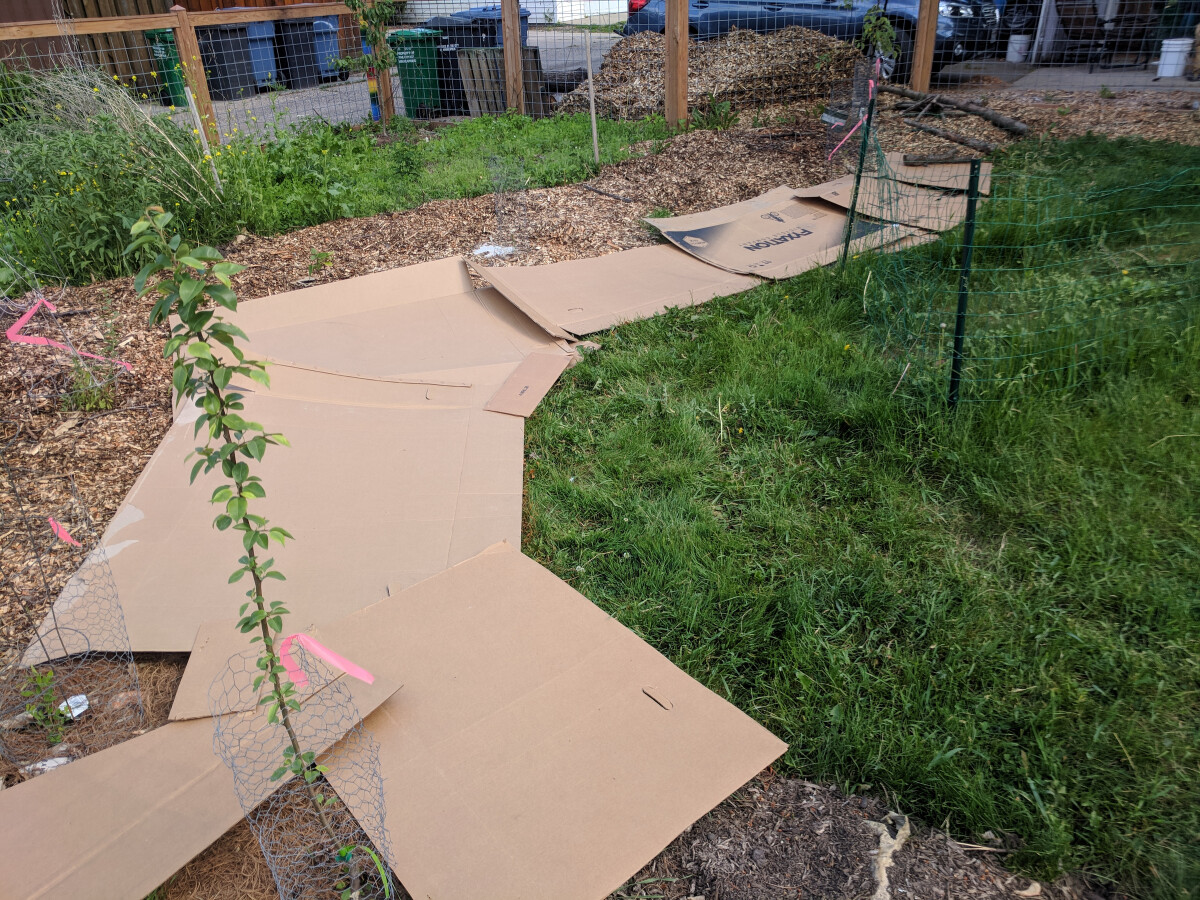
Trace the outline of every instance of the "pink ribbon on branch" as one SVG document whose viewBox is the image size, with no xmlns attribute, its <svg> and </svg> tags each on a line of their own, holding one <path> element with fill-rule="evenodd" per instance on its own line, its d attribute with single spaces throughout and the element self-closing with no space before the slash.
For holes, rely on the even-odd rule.
<svg viewBox="0 0 1200 900">
<path fill-rule="evenodd" d="M 55 536 L 66 543 L 81 548 L 82 544 L 71 536 L 67 529 L 52 517 L 48 517 L 48 521 L 52 531 Z"/>
<path fill-rule="evenodd" d="M 309 681 L 307 675 L 294 660 L 291 654 L 291 649 L 293 642 L 343 672 L 367 684 L 372 684 L 374 680 L 373 675 L 366 670 L 329 649 L 307 634 L 297 633 L 284 637 L 279 646 L 279 656 L 288 676 L 295 686 L 299 688 L 307 687 Z"/>
<path fill-rule="evenodd" d="M 8 340 L 13 343 L 37 346 L 47 346 L 76 353 L 81 356 L 121 366 L 132 373 L 132 366 L 126 362 L 72 349 L 64 344 L 42 336 L 21 334 L 22 330 L 32 318 L 40 306 L 44 306 L 51 312 L 56 312 L 56 307 L 43 297 L 39 297 L 14 324 L 7 329 L 5 333 Z"/>
</svg>

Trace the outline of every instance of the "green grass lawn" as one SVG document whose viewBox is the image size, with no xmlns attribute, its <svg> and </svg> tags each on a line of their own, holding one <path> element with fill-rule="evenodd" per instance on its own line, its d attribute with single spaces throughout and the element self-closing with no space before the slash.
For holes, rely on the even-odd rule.
<svg viewBox="0 0 1200 900">
<path fill-rule="evenodd" d="M 1197 620 L 1200 550 L 1200 335 L 1185 323 L 1162 326 L 1113 366 L 1096 365 L 1071 393 L 1030 385 L 999 402 L 964 404 L 953 416 L 943 408 L 944 379 L 909 377 L 896 389 L 904 361 L 882 344 L 862 308 L 868 259 L 843 274 L 825 270 L 611 331 L 559 384 L 528 423 L 527 550 L 693 675 L 789 741 L 785 770 L 888 794 L 889 804 L 966 837 L 990 830 L 1015 836 L 1023 848 L 1008 860 L 1043 877 L 1078 868 L 1138 894 L 1180 898 L 1200 880 L 1196 835 L 1200 832 L 1200 628 Z M 1084 144 L 1057 150 L 1065 186 L 1085 190 L 1115 176 L 1125 154 Z M 1187 165 L 1194 153 L 1159 146 L 1157 160 Z M 1066 261 L 1058 269 L 1063 284 L 1085 276 Z M 1018 153 L 1009 168 L 1036 164 Z"/>
</svg>

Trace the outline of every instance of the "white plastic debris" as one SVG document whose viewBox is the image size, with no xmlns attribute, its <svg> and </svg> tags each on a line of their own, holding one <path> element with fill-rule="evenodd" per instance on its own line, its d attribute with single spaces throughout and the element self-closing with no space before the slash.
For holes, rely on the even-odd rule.
<svg viewBox="0 0 1200 900">
<path fill-rule="evenodd" d="M 90 704 L 86 695 L 80 694 L 70 697 L 58 707 L 61 712 L 70 714 L 73 721 L 77 719 L 90 708 Z"/>
<path fill-rule="evenodd" d="M 66 764 L 72 761 L 71 757 L 63 756 L 49 758 L 23 767 L 19 770 L 24 774 L 32 776 L 40 775 Z"/>
<path fill-rule="evenodd" d="M 481 256 L 485 258 L 499 258 L 506 257 L 517 252 L 515 247 L 485 243 L 480 245 L 474 249 L 473 254 L 477 256 Z"/>
</svg>

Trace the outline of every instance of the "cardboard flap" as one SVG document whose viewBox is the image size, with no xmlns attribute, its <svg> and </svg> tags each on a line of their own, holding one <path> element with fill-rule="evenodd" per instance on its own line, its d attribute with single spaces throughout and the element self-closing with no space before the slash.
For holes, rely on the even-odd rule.
<svg viewBox="0 0 1200 900">
<path fill-rule="evenodd" d="M 388 634 L 391 653 L 404 670 L 404 687 L 366 720 L 379 745 L 396 873 L 413 896 L 461 900 L 601 900 L 691 824 L 778 757 L 787 747 L 747 716 L 682 672 L 630 631 L 549 572 L 511 548 L 497 547 L 353 616 L 338 625 L 355 634 Z M 336 789 L 342 774 L 335 765 L 328 776 Z"/>
<path fill-rule="evenodd" d="M 755 279 L 719 272 L 665 245 L 632 249 L 599 257 L 530 267 L 471 267 L 511 301 L 540 322 L 550 323 L 553 334 L 583 335 L 661 313 L 670 308 L 690 306 L 749 289 L 757 284 Z"/>
<path fill-rule="evenodd" d="M 572 362 L 572 357 L 563 353 L 535 353 L 528 356 L 514 371 L 510 377 L 489 400 L 484 409 L 510 415 L 528 417 L 533 413 L 540 401 Z"/>
<path fill-rule="evenodd" d="M 898 180 L 912 184 L 926 186 L 946 190 L 965 191 L 969 188 L 970 163 L 934 164 L 922 166 L 911 166 L 904 163 L 904 152 L 887 152 L 885 156 L 885 161 L 893 176 Z M 990 182 L 993 166 L 992 162 L 984 161 L 981 165 L 979 188 L 981 195 L 990 193 Z"/>
<path fill-rule="evenodd" d="M 912 226 L 930 231 L 946 231 L 965 219 L 967 199 L 963 193 L 932 190 L 915 185 L 864 176 L 860 181 L 858 197 L 855 205 L 856 215 L 884 222 Z M 846 176 L 835 181 L 798 191 L 796 196 L 803 199 L 819 199 L 847 210 L 854 199 L 854 176 Z"/>
<path fill-rule="evenodd" d="M 798 199 L 792 190 L 784 197 L 782 187 L 753 201 L 687 216 L 644 220 L 679 248 L 701 260 L 732 272 L 749 273 L 768 278 L 790 277 L 828 261 L 828 251 L 840 247 L 844 237 L 847 217 L 843 211 L 818 199 Z"/>
</svg>

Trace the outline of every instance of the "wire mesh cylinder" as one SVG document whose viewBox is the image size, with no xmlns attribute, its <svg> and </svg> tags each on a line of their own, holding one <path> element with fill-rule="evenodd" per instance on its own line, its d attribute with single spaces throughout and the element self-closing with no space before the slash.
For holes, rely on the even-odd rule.
<svg viewBox="0 0 1200 900">
<path fill-rule="evenodd" d="M 11 647 L 0 680 L 0 752 L 24 779 L 131 737 L 143 726 L 143 710 L 136 672 L 115 581 L 88 514 L 70 477 L 4 467 L 0 498 L 1 550 L 5 558 L 4 603 L 9 609 L 18 645 Z"/>
<path fill-rule="evenodd" d="M 209 702 L 214 724 L 214 749 L 233 773 L 237 796 L 272 872 L 281 897 L 290 900 L 356 896 L 364 899 L 395 896 L 388 856 L 386 814 L 377 743 L 363 725 L 347 684 L 316 658 L 297 647 L 292 657 L 308 678 L 308 685 L 296 692 L 302 709 L 290 711 L 291 735 L 282 721 L 271 722 L 262 698 L 270 695 L 270 682 L 256 688 L 258 652 L 252 649 L 231 658 L 227 668 L 212 684 Z M 287 752 L 294 744 L 304 753 L 313 753 L 311 781 L 287 771 Z M 336 766 L 339 772 L 337 793 L 321 772 Z M 383 836 L 376 846 L 367 834 Z"/>
</svg>

